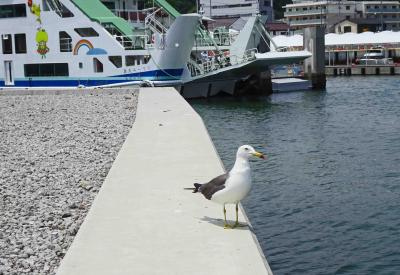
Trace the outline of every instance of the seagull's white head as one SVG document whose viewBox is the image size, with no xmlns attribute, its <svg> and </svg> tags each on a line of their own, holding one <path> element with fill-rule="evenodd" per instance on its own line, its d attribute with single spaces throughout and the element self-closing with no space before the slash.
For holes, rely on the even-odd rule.
<svg viewBox="0 0 400 275">
<path fill-rule="evenodd" d="M 260 158 L 265 159 L 265 156 L 261 153 L 256 151 L 252 146 L 248 145 L 243 145 L 239 147 L 237 153 L 237 158 L 242 158 L 247 159 L 252 156 L 254 156 Z"/>
</svg>

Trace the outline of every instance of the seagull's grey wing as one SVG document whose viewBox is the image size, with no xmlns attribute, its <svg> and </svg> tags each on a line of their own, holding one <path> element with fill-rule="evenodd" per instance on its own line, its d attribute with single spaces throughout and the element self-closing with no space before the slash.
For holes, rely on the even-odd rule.
<svg viewBox="0 0 400 275">
<path fill-rule="evenodd" d="M 200 188 L 200 192 L 209 200 L 211 199 L 214 193 L 225 188 L 225 183 L 229 176 L 228 172 L 227 174 L 223 174 L 213 179 L 209 182 L 205 184 L 203 184 Z"/>
</svg>

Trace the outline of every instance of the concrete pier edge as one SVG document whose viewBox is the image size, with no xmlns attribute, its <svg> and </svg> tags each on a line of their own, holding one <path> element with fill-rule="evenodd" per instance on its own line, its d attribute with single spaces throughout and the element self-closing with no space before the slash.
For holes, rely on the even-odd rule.
<svg viewBox="0 0 400 275">
<path fill-rule="evenodd" d="M 242 207 L 240 207 L 239 220 L 248 223 L 249 227 L 227 230 L 223 229 L 222 207 L 207 200 L 202 196 L 182 189 L 189 186 L 194 182 L 204 182 L 224 171 L 224 167 L 202 119 L 180 95 L 174 88 L 147 88 L 140 91 L 136 120 L 85 220 L 57 271 L 57 275 L 74 274 L 94 274 L 98 275 L 131 274 L 273 274 Z M 234 212 L 234 207 L 228 209 L 228 219 L 232 222 Z"/>
</svg>

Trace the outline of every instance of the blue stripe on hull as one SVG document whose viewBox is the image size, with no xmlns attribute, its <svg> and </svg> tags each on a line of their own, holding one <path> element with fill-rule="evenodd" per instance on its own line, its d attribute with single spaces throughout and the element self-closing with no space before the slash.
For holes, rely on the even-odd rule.
<svg viewBox="0 0 400 275">
<path fill-rule="evenodd" d="M 153 77 L 157 78 L 162 77 L 160 78 L 167 77 L 174 78 L 179 77 L 182 75 L 183 71 L 183 69 L 168 69 L 166 70 L 162 70 L 148 71 L 137 73 L 133 73 L 121 75 L 114 76 L 117 77 Z M 157 80 L 159 79 L 155 79 L 153 80 Z"/>
<path fill-rule="evenodd" d="M 98 86 L 115 84 L 119 84 L 127 82 L 147 80 L 154 81 L 164 81 L 179 80 L 183 72 L 183 69 L 169 69 L 162 71 L 163 70 L 149 71 L 108 77 L 94 78 L 88 78 L 86 79 L 82 78 L 78 79 L 74 78 L 64 78 L 56 77 L 48 79 L 44 79 L 39 77 L 33 77 L 30 79 L 26 78 L 21 80 L 16 79 L 13 86 L 5 86 L 5 80 L 0 80 L 0 87 L 76 87 L 82 85 L 87 87 L 94 86 Z"/>
</svg>

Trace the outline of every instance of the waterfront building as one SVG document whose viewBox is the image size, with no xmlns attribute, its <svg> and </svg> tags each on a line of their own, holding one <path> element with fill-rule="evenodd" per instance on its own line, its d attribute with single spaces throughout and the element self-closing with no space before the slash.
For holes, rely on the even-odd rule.
<svg viewBox="0 0 400 275">
<path fill-rule="evenodd" d="M 290 34 L 293 29 L 291 29 L 289 25 L 283 22 L 275 21 L 277 22 L 267 22 L 265 26 L 267 30 L 272 36 L 283 35 L 290 35 Z"/>
<path fill-rule="evenodd" d="M 354 18 L 352 19 L 346 19 L 339 22 L 333 26 L 334 28 L 334 32 L 339 34 L 352 32 L 353 33 L 360 33 L 368 31 L 375 32 L 379 31 L 381 26 L 379 22 L 375 19 L 371 18 Z"/>
<path fill-rule="evenodd" d="M 327 32 L 334 32 L 336 24 L 344 20 L 369 19 L 370 25 L 380 25 L 375 29 L 380 31 L 387 30 L 400 30 L 400 5 L 399 1 L 312 1 L 294 0 L 292 4 L 284 5 L 285 11 L 284 15 L 286 23 L 295 29 L 300 30 L 307 27 L 322 25 L 326 27 Z"/>
<path fill-rule="evenodd" d="M 268 21 L 272 21 L 274 19 L 273 12 L 273 0 L 245 0 L 247 1 L 239 0 L 199 0 L 200 5 L 200 9 L 203 11 L 205 16 L 215 19 L 219 18 L 240 17 L 249 17 L 256 14 L 267 15 Z"/>
<path fill-rule="evenodd" d="M 392 30 L 396 31 L 400 30 L 400 1 L 364 1 L 357 4 L 357 8 L 361 13 L 363 18 L 371 19 L 375 19 L 380 25 L 379 29 L 380 31 L 387 30 Z"/>
</svg>

